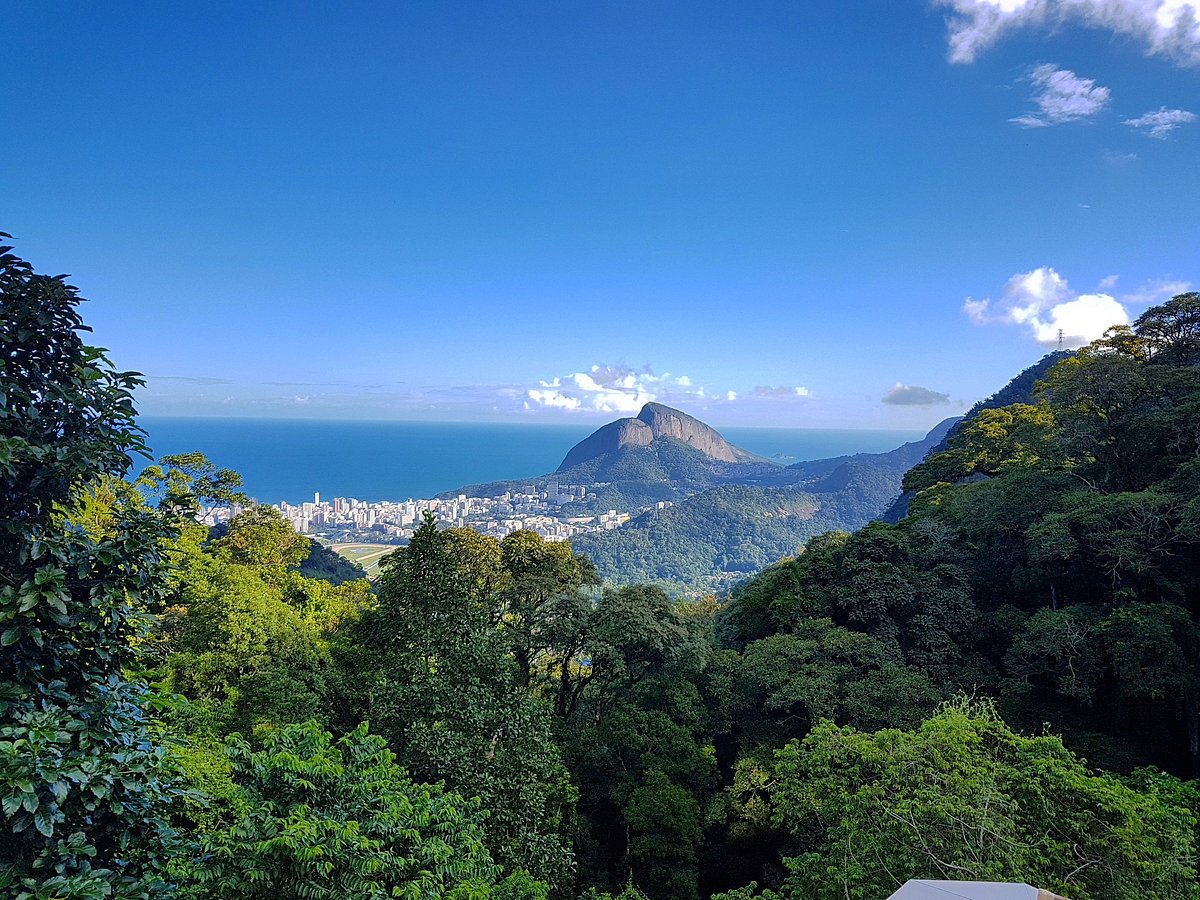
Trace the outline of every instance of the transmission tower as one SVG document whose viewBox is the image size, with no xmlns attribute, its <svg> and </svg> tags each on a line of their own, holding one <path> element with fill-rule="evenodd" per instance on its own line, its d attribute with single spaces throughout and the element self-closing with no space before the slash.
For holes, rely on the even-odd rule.
<svg viewBox="0 0 1200 900">
<path fill-rule="evenodd" d="M 1064 331 L 1060 328 L 1057 333 L 1057 351 L 1061 353 L 1064 349 Z"/>
</svg>

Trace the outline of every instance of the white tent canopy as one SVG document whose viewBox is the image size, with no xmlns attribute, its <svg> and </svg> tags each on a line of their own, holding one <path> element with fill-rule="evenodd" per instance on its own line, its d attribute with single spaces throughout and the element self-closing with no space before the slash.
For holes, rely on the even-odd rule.
<svg viewBox="0 0 1200 900">
<path fill-rule="evenodd" d="M 1065 900 L 1057 895 L 1020 883 L 973 882 L 961 881 L 910 880 L 891 896 L 888 900 Z"/>
</svg>

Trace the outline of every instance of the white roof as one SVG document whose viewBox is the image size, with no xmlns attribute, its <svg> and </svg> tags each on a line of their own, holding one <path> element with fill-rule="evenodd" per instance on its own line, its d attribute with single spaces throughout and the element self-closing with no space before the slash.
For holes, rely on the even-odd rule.
<svg viewBox="0 0 1200 900">
<path fill-rule="evenodd" d="M 1023 883 L 1008 883 L 922 880 L 910 880 L 891 896 L 889 900 L 968 900 L 1037 900 L 1039 893 L 1037 889 Z"/>
</svg>

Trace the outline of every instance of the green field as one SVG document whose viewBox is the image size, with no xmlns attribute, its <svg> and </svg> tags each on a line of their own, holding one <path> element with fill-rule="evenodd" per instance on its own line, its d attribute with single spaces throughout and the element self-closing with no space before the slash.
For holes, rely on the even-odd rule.
<svg viewBox="0 0 1200 900">
<path fill-rule="evenodd" d="M 330 544 L 330 549 L 342 556 L 361 565 L 370 577 L 376 577 L 379 573 L 379 563 L 383 556 L 397 549 L 396 545 L 373 544 L 363 543 L 348 543 L 338 544 Z"/>
</svg>

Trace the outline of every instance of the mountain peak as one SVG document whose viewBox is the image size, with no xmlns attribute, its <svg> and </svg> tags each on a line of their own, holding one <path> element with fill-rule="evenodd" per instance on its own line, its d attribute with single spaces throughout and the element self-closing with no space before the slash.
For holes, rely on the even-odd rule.
<svg viewBox="0 0 1200 900">
<path fill-rule="evenodd" d="M 567 454 L 559 468 L 560 472 L 587 461 L 630 447 L 650 446 L 658 438 L 670 438 L 686 444 L 713 460 L 735 463 L 754 459 L 753 455 L 730 444 L 714 429 L 697 419 L 679 410 L 654 402 L 644 404 L 636 418 L 622 418 L 603 426 L 579 443 Z"/>
</svg>

